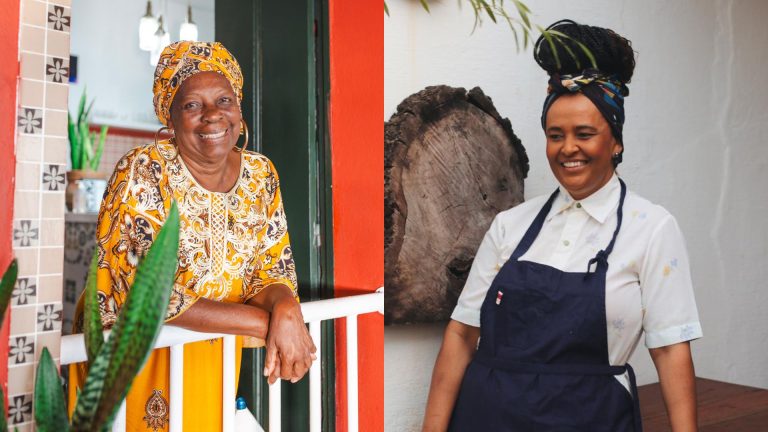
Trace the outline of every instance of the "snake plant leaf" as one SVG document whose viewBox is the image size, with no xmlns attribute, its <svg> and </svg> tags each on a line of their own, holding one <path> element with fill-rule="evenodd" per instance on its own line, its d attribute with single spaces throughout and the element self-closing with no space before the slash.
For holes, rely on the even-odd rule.
<svg viewBox="0 0 768 432">
<path fill-rule="evenodd" d="M 164 225 L 156 237 L 148 253 L 137 269 L 135 278 L 121 312 L 108 338 L 91 366 L 73 416 L 73 429 L 77 431 L 99 430 L 110 426 L 121 402 L 127 394 L 132 381 L 148 357 L 163 322 L 173 285 L 178 262 L 179 218 L 177 206 L 174 202 Z"/>
<path fill-rule="evenodd" d="M 79 123 L 82 121 L 85 108 L 87 87 L 85 87 L 81 96 L 78 107 L 77 116 L 77 123 Z"/>
<path fill-rule="evenodd" d="M 69 426 L 63 390 L 58 372 L 55 364 L 47 348 L 43 348 L 37 368 L 36 374 L 34 396 L 34 411 L 37 431 L 42 432 L 65 432 L 69 430 Z"/>
<path fill-rule="evenodd" d="M 18 276 L 18 265 L 16 259 L 13 259 L 0 280 L 0 325 L 2 325 L 7 308 Z"/>
<path fill-rule="evenodd" d="M 5 396 L 2 390 L 2 386 L 0 386 L 0 432 L 7 432 L 8 430 L 7 422 L 7 418 L 5 410 Z"/>
<path fill-rule="evenodd" d="M 97 286 L 98 250 L 95 249 L 92 257 L 86 282 L 84 297 L 84 330 L 86 350 L 89 364 L 93 363 L 104 342 L 102 321 L 100 317 Z"/>
<path fill-rule="evenodd" d="M 82 165 L 81 148 L 81 142 L 78 136 L 76 126 L 72 119 L 71 115 L 68 112 L 68 135 L 70 143 L 70 148 L 72 167 L 73 170 L 77 170 L 81 169 Z"/>
<path fill-rule="evenodd" d="M 103 152 L 107 133 L 108 129 L 108 126 L 102 126 L 98 138 L 98 143 L 92 160 L 91 161 L 91 170 L 98 171 L 99 166 L 100 162 Z"/>
</svg>

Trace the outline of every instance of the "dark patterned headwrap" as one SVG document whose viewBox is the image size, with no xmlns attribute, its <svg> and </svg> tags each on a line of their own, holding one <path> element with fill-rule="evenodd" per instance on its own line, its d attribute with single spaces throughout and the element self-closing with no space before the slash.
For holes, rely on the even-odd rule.
<svg viewBox="0 0 768 432">
<path fill-rule="evenodd" d="M 611 127 L 612 133 L 619 143 L 623 144 L 623 125 L 625 120 L 624 105 L 624 97 L 629 96 L 629 89 L 614 76 L 607 76 L 595 69 L 586 69 L 579 76 L 551 74 L 549 82 L 548 93 L 544 103 L 541 119 L 542 126 L 546 131 L 546 114 L 554 102 L 560 95 L 581 92 L 595 105 Z"/>
<path fill-rule="evenodd" d="M 153 87 L 155 113 L 162 124 L 166 126 L 170 115 L 170 108 L 176 93 L 186 79 L 198 73 L 206 71 L 213 71 L 225 77 L 229 82 L 240 104 L 242 97 L 243 77 L 239 64 L 231 53 L 220 42 L 203 42 L 182 41 L 169 44 L 161 53 L 155 72 Z"/>
</svg>

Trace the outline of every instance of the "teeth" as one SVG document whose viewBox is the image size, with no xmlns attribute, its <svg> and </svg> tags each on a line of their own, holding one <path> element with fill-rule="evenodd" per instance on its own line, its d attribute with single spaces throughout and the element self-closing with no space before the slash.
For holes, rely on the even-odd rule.
<svg viewBox="0 0 768 432">
<path fill-rule="evenodd" d="M 586 164 L 586 162 L 584 161 L 573 161 L 571 162 L 563 162 L 562 165 L 567 168 L 571 168 L 581 166 Z"/>
<path fill-rule="evenodd" d="M 223 131 L 218 133 L 210 134 L 197 134 L 203 139 L 215 139 L 220 138 L 224 136 L 226 132 L 226 130 Z"/>
</svg>

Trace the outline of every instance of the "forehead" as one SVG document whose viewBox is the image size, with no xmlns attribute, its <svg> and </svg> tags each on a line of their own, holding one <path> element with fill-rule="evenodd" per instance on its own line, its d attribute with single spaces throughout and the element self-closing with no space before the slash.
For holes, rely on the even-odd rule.
<svg viewBox="0 0 768 432">
<path fill-rule="evenodd" d="M 566 94 L 555 100 L 547 113 L 546 120 L 547 127 L 590 126 L 596 127 L 607 126 L 607 122 L 594 104 L 587 97 L 580 93 Z"/>
<path fill-rule="evenodd" d="M 228 80 L 222 75 L 216 72 L 210 71 L 204 71 L 195 74 L 183 81 L 179 89 L 177 97 L 194 92 L 196 93 L 204 91 L 216 91 L 214 92 L 228 91 L 234 94 L 232 87 Z"/>
</svg>

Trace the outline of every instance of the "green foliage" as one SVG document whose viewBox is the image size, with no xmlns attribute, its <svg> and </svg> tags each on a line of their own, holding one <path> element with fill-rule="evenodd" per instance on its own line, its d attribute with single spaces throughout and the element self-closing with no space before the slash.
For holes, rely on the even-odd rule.
<svg viewBox="0 0 768 432">
<path fill-rule="evenodd" d="M 4 316 L 11 297 L 18 274 L 18 265 L 16 260 L 14 258 L 0 280 L 0 325 L 1 327 L 4 320 Z M 0 432 L 5 432 L 8 430 L 6 417 L 5 402 L 5 396 L 0 385 Z"/>
<path fill-rule="evenodd" d="M 145 259 L 140 263 L 128 297 L 110 334 L 91 364 L 88 375 L 76 405 L 72 421 L 72 428 L 76 431 L 104 430 L 110 427 L 121 401 L 126 397 L 133 379 L 147 359 L 164 319 L 176 272 L 179 235 L 179 217 L 175 202 L 163 227 L 154 241 Z"/>
<path fill-rule="evenodd" d="M 42 432 L 81 431 L 109 431 L 120 404 L 126 396 L 133 380 L 149 356 L 163 322 L 172 290 L 176 271 L 179 237 L 179 216 L 177 206 L 174 201 L 164 225 L 158 234 L 146 256 L 139 265 L 129 295 L 107 340 L 103 340 L 101 323 L 99 315 L 96 282 L 97 257 L 92 258 L 85 294 L 86 344 L 89 360 L 89 372 L 82 390 L 79 392 L 71 427 L 68 423 L 65 401 L 58 372 L 47 348 L 43 349 L 37 369 L 34 397 L 36 429 Z M 0 280 L 0 319 L 1 323 L 18 275 L 18 267 L 15 259 Z M 0 388 L 0 432 L 7 432 L 6 416 L 3 402 L 4 398 Z"/>
<path fill-rule="evenodd" d="M 84 298 L 84 333 L 87 356 L 89 363 L 93 363 L 104 342 L 102 322 L 99 311 L 96 276 L 98 263 L 98 250 L 96 249 L 93 254 L 86 282 Z"/>
<path fill-rule="evenodd" d="M 589 49 L 582 43 L 556 30 L 548 30 L 532 22 L 530 16 L 532 11 L 520 0 L 506 0 L 506 5 L 504 0 L 458 0 L 459 7 L 468 2 L 474 11 L 475 20 L 472 33 L 478 28 L 487 17 L 495 24 L 502 20 L 506 22 L 513 34 L 518 52 L 521 48 L 520 33 L 522 33 L 522 48 L 526 49 L 528 45 L 533 39 L 531 34 L 534 28 L 543 36 L 552 49 L 557 65 L 560 66 L 560 55 L 558 46 L 576 61 L 577 66 L 581 67 L 579 59 L 565 41 L 569 40 L 576 44 L 584 53 L 591 62 L 591 67 L 597 68 L 595 58 Z M 430 12 L 428 0 L 419 0 L 425 11 Z M 509 12 L 505 6 L 511 3 L 514 7 L 515 12 Z M 384 2 L 385 13 L 389 16 L 389 10 L 386 2 Z"/>
<path fill-rule="evenodd" d="M 47 348 L 43 348 L 37 368 L 34 397 L 34 409 L 37 431 L 42 432 L 65 432 L 69 430 L 65 399 L 58 372 L 55 364 Z"/>
<path fill-rule="evenodd" d="M 98 171 L 99 166 L 108 129 L 108 126 L 102 126 L 99 134 L 89 131 L 89 123 L 90 113 L 93 106 L 94 100 L 86 107 L 87 98 L 85 88 L 79 102 L 76 121 L 73 121 L 72 117 L 68 112 L 68 133 L 70 144 L 72 170 L 85 170 Z"/>
</svg>

